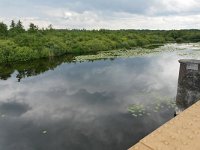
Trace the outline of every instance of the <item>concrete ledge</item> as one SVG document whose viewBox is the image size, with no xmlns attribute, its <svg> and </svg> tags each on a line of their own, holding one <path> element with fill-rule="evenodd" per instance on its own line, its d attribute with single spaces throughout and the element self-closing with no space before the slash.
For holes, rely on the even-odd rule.
<svg viewBox="0 0 200 150">
<path fill-rule="evenodd" d="M 200 150 L 200 101 L 195 104 L 181 113 L 176 117 L 171 120 L 159 128 L 143 139 L 137 144 L 128 150 Z"/>
</svg>

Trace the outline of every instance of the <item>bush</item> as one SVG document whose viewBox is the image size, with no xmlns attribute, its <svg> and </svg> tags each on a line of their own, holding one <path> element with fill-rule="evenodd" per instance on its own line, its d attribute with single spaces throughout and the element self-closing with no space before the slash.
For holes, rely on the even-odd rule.
<svg viewBox="0 0 200 150">
<path fill-rule="evenodd" d="M 200 30 L 172 30 L 168 31 L 150 30 L 107 30 L 101 29 L 100 31 L 96 30 L 89 31 L 85 30 L 65 30 L 45 29 L 39 30 L 35 24 L 30 24 L 30 27 L 28 31 L 24 29 L 21 20 L 16 24 L 12 20 L 11 28 L 7 31 L 7 27 L 4 23 L 0 23 L 0 62 L 19 61 L 23 61 L 40 58 L 58 56 L 66 54 L 74 54 L 95 53 L 99 51 L 105 51 L 117 49 L 130 49 L 134 47 L 139 47 L 154 48 L 160 45 L 170 42 L 175 42 L 179 43 L 188 42 L 200 42 Z"/>
</svg>

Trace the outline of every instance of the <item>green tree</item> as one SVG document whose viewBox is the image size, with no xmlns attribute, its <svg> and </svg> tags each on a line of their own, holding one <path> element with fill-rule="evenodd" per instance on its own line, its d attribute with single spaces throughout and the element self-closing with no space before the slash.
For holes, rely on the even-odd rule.
<svg viewBox="0 0 200 150">
<path fill-rule="evenodd" d="M 10 29 L 16 28 L 15 27 L 16 25 L 13 19 L 11 22 Z"/>
<path fill-rule="evenodd" d="M 30 23 L 28 31 L 31 33 L 34 33 L 38 31 L 38 26 L 37 26 L 32 23 Z"/>
<path fill-rule="evenodd" d="M 13 19 L 11 22 L 9 33 L 9 36 L 16 36 L 17 34 L 25 32 L 25 30 L 23 26 L 21 21 L 19 20 L 17 23 L 17 25 Z"/>
<path fill-rule="evenodd" d="M 16 27 L 15 27 L 17 32 L 20 33 L 24 32 L 25 30 L 21 21 L 19 20 L 16 25 Z"/>
<path fill-rule="evenodd" d="M 4 36 L 3 37 L 8 35 L 8 29 L 7 25 L 2 22 L 0 22 L 0 36 Z"/>
<path fill-rule="evenodd" d="M 53 25 L 51 23 L 47 28 L 47 30 L 53 30 Z"/>
<path fill-rule="evenodd" d="M 10 26 L 9 32 L 9 36 L 14 36 L 16 34 L 15 27 L 16 29 L 16 24 L 14 20 L 12 20 Z"/>
</svg>

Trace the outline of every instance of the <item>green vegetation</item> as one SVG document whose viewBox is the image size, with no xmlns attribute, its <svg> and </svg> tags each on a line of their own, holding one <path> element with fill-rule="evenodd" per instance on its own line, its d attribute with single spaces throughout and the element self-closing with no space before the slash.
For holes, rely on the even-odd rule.
<svg viewBox="0 0 200 150">
<path fill-rule="evenodd" d="M 136 47 L 149 48 L 149 49 L 154 48 L 167 43 L 173 43 L 200 42 L 200 30 L 172 30 L 168 31 L 150 30 L 90 30 L 81 30 L 53 29 L 51 25 L 46 29 L 39 29 L 35 24 L 31 23 L 28 30 L 25 30 L 21 21 L 16 22 L 12 21 L 9 30 L 6 24 L 0 22 L 0 63 L 15 61 L 25 61 L 34 59 L 51 57 L 64 55 L 65 54 L 84 54 L 88 53 L 90 54 L 94 54 L 100 51 L 123 50 L 132 49 Z"/>
<path fill-rule="evenodd" d="M 175 110 L 176 106 L 176 102 L 175 102 L 174 98 L 172 98 L 158 94 L 159 93 L 153 93 L 149 94 L 145 93 L 139 93 L 143 96 L 148 97 L 152 99 L 153 99 L 153 101 L 147 104 L 133 104 L 129 106 L 128 107 L 127 109 L 129 113 L 131 113 L 134 117 L 138 117 L 147 116 L 154 114 L 154 113 L 163 112 L 167 110 Z"/>
<path fill-rule="evenodd" d="M 132 57 L 136 56 L 140 56 L 149 55 L 162 52 L 171 52 L 176 51 L 189 49 L 193 50 L 198 49 L 197 53 L 198 52 L 199 52 L 200 45 L 199 45 L 200 43 L 195 43 L 187 44 L 183 43 L 185 44 L 166 44 L 157 48 L 152 49 L 146 48 L 136 48 L 129 50 L 118 50 L 100 51 L 96 53 L 98 54 L 93 55 L 89 54 L 87 55 L 83 55 L 75 56 L 75 60 L 81 62 L 86 61 L 90 61 L 106 59 L 124 58 Z M 180 55 L 184 53 L 182 52 L 181 52 Z M 195 51 L 191 52 L 193 54 L 194 52 Z M 184 54 L 187 55 L 189 54 Z M 200 55 L 195 55 L 198 56 Z M 196 54 L 196 51 L 195 52 Z"/>
<path fill-rule="evenodd" d="M 164 46 L 157 48 L 150 50 L 152 49 L 145 49 L 139 48 L 132 50 L 121 50 L 101 51 L 97 53 L 99 54 L 93 55 L 83 55 L 79 56 L 73 55 L 65 55 L 58 57 L 43 58 L 25 62 L 14 62 L 2 63 L 0 66 L 0 80 L 6 80 L 12 76 L 14 74 L 19 82 L 22 81 L 20 80 L 27 77 L 36 76 L 50 70 L 54 70 L 57 67 L 63 63 L 77 63 L 85 61 L 90 61 L 92 62 L 98 60 L 106 60 L 108 59 L 112 61 L 116 58 L 124 58 L 145 55 L 155 55 L 158 51 L 158 55 L 160 52 L 169 52 L 176 51 L 177 55 L 182 56 L 180 57 L 184 56 L 184 58 L 193 59 L 200 59 L 200 43 L 193 43 L 189 44 L 167 44 Z M 145 95 L 145 93 L 138 93 L 140 97 Z M 151 99 L 158 99 L 159 96 L 155 96 Z M 183 51 L 186 50 L 189 49 L 192 51 Z"/>
</svg>

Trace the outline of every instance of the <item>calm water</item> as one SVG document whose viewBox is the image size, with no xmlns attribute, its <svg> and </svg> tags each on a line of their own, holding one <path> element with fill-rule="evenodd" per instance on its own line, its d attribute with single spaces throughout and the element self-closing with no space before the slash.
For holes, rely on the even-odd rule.
<svg viewBox="0 0 200 150">
<path fill-rule="evenodd" d="M 62 58 L 51 60 L 46 60 L 21 64 L 6 65 L 0 67 L 0 150 L 109 150 L 113 149 L 118 150 L 124 150 L 128 148 L 152 131 L 170 119 L 174 117 L 174 108 L 166 105 L 169 98 L 173 100 L 176 95 L 177 82 L 179 67 L 178 59 L 184 57 L 177 54 L 181 52 L 172 52 L 148 56 L 110 60 L 76 63 L 69 63 L 70 58 Z M 145 114 L 134 115 L 127 110 L 133 104 L 145 106 Z M 164 106 L 155 111 L 154 107 L 158 102 Z"/>
</svg>

